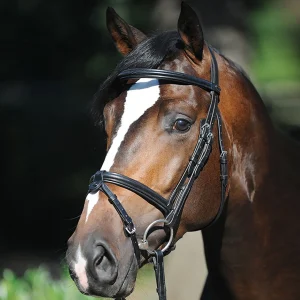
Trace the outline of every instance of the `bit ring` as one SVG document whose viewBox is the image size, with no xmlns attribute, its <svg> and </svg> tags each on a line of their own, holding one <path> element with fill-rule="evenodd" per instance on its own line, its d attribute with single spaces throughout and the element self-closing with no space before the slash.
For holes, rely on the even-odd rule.
<svg viewBox="0 0 300 300">
<path fill-rule="evenodd" d="M 151 228 L 158 223 L 163 223 L 165 224 L 169 222 L 165 219 L 159 219 L 149 224 L 144 233 L 142 243 L 148 243 L 147 238 L 148 233 Z M 168 227 L 170 228 L 170 236 L 168 241 L 166 245 L 160 250 L 163 252 L 165 252 L 170 246 L 172 242 L 174 234 L 174 231 L 172 227 Z M 147 252 L 150 254 L 154 254 L 154 250 L 151 250 L 147 249 Z"/>
</svg>

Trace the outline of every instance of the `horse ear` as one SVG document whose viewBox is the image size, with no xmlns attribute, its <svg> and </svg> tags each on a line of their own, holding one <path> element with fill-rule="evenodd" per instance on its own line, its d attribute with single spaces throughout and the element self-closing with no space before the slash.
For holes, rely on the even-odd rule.
<svg viewBox="0 0 300 300">
<path fill-rule="evenodd" d="M 146 35 L 137 29 L 132 26 L 128 24 L 117 14 L 113 8 L 108 7 L 106 13 L 106 22 L 107 28 L 111 35 L 114 41 L 117 48 L 122 55 L 126 55 L 132 51 L 139 43 L 146 39 Z"/>
<path fill-rule="evenodd" d="M 195 12 L 189 5 L 182 1 L 181 6 L 181 10 L 180 15 L 178 21 L 178 31 L 185 45 L 185 51 L 187 54 L 193 61 L 202 60 L 204 43 L 204 38 L 202 28 L 198 18 Z"/>
</svg>

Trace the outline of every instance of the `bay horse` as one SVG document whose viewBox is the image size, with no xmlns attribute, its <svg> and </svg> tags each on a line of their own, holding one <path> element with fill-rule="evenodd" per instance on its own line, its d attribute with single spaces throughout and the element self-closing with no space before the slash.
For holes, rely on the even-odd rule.
<svg viewBox="0 0 300 300">
<path fill-rule="evenodd" d="M 159 278 L 163 280 L 162 256 L 173 250 L 175 244 L 185 233 L 202 229 L 208 276 L 201 299 L 246 299 L 291 300 L 300 299 L 300 223 L 299 218 L 300 210 L 299 191 L 300 149 L 299 145 L 278 133 L 272 124 L 261 98 L 245 73 L 234 63 L 212 48 L 205 42 L 201 25 L 193 8 L 182 2 L 178 25 L 178 30 L 161 33 L 148 37 L 139 30 L 128 24 L 111 8 L 107 8 L 107 27 L 117 48 L 124 58 L 95 95 L 94 112 L 98 122 L 104 124 L 107 137 L 107 154 L 101 169 L 92 177 L 84 207 L 76 229 L 68 242 L 67 260 L 71 275 L 80 291 L 84 294 L 122 299 L 133 291 L 138 269 L 152 259 Z M 163 283 L 158 279 L 158 292 L 163 293 Z M 179 275 L 179 280 L 189 280 Z"/>
</svg>

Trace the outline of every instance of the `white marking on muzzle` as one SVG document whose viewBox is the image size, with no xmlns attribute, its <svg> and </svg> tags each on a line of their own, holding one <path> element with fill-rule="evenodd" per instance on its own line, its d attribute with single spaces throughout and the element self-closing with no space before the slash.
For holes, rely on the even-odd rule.
<svg viewBox="0 0 300 300">
<path fill-rule="evenodd" d="M 159 98 L 160 95 L 159 82 L 157 79 L 153 79 L 141 78 L 128 90 L 124 105 L 124 111 L 120 122 L 120 126 L 112 142 L 112 144 L 107 154 L 104 162 L 101 168 L 103 170 L 110 171 L 110 169 L 114 163 L 115 158 L 119 150 L 119 148 L 124 139 L 126 134 L 133 123 L 137 120 L 150 108 L 154 105 Z M 95 194 L 89 194 L 86 200 L 89 200 L 87 213 L 86 218 L 87 222 L 88 217 L 98 200 L 98 193 Z M 93 196 L 97 194 L 97 199 Z"/>
<path fill-rule="evenodd" d="M 86 271 L 87 260 L 83 257 L 81 249 L 81 246 L 79 245 L 77 250 L 76 257 L 76 262 L 74 266 L 74 271 L 78 279 L 80 285 L 83 290 L 84 288 L 84 291 L 87 291 L 88 287 L 88 281 Z"/>
</svg>

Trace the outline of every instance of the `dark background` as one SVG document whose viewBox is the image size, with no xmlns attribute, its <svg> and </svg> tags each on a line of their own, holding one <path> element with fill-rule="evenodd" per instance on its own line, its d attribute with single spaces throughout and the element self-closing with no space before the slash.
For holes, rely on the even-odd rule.
<svg viewBox="0 0 300 300">
<path fill-rule="evenodd" d="M 27 267 L 44 262 L 59 262 L 64 254 L 67 239 L 74 230 L 83 206 L 89 178 L 101 165 L 104 157 L 105 139 L 100 128 L 95 127 L 89 114 L 89 104 L 98 87 L 121 58 L 106 31 L 105 24 L 105 11 L 107 6 L 113 6 L 123 18 L 146 33 L 152 33 L 159 29 L 175 29 L 180 9 L 180 1 L 174 0 L 141 1 L 135 0 L 110 1 L 32 0 L 7 1 L 1 0 L 0 5 L 0 103 L 1 169 L 0 268 L 9 267 L 20 272 Z M 245 68 L 262 95 L 276 126 L 290 135 L 299 139 L 300 93 L 299 87 L 300 69 L 299 45 L 300 3 L 296 0 L 268 1 L 246 0 L 205 0 L 199 1 L 187 1 L 198 13 L 201 18 L 207 40 Z"/>
</svg>

